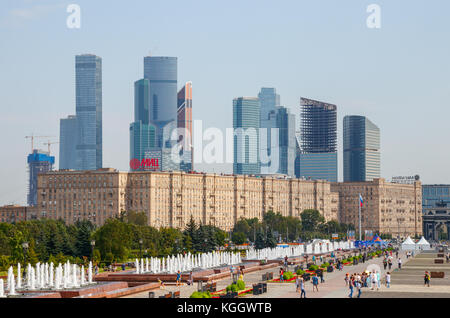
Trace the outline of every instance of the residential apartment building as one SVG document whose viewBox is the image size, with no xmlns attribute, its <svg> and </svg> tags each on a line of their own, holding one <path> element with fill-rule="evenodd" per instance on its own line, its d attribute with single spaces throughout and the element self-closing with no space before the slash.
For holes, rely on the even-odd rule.
<svg viewBox="0 0 450 318">
<path fill-rule="evenodd" d="M 339 222 L 350 224 L 354 224 L 356 229 L 358 229 L 359 223 L 359 193 L 363 198 L 364 202 L 361 211 L 361 227 L 363 234 L 365 230 L 371 230 L 376 233 L 392 234 L 393 237 L 399 237 L 404 238 L 408 236 L 422 235 L 422 186 L 420 181 L 416 181 L 412 184 L 387 183 L 382 177 L 369 182 L 353 182 L 331 183 L 331 191 L 339 193 L 340 215 Z"/>
<path fill-rule="evenodd" d="M 317 209 L 323 214 L 326 220 L 338 219 L 339 194 L 331 192 L 330 183 L 321 180 L 315 181 L 272 177 L 253 177 L 245 175 L 227 175 L 200 173 L 142 171 L 132 172 L 122 172 L 112 169 L 100 169 L 96 171 L 54 171 L 39 175 L 38 186 L 38 218 L 64 219 L 69 224 L 83 219 L 87 219 L 98 225 L 102 225 L 108 218 L 120 215 L 122 211 L 146 212 L 149 225 L 157 227 L 167 227 L 184 228 L 192 216 L 197 223 L 214 225 L 228 231 L 232 229 L 234 225 L 241 217 L 262 219 L 264 212 L 270 211 L 279 212 L 285 216 L 299 217 L 301 212 L 306 209 Z"/>
</svg>

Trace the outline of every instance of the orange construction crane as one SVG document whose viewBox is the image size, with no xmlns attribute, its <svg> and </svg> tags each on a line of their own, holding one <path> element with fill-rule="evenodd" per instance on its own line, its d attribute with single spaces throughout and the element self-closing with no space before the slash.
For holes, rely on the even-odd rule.
<svg viewBox="0 0 450 318">
<path fill-rule="evenodd" d="M 34 138 L 51 138 L 55 136 L 34 136 L 34 134 L 31 134 L 31 136 L 25 136 L 25 138 L 29 139 L 30 137 L 31 141 L 31 152 L 29 153 L 33 153 L 34 147 Z"/>
</svg>

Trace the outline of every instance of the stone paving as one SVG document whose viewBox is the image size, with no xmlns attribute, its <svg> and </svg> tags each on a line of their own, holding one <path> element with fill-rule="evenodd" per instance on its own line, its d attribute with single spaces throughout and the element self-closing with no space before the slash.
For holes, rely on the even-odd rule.
<svg viewBox="0 0 450 318">
<path fill-rule="evenodd" d="M 362 272 L 375 266 L 381 272 L 383 277 L 384 272 L 382 264 L 382 258 L 376 258 L 354 266 L 345 266 L 342 271 L 335 270 L 334 272 L 324 274 L 325 283 L 319 284 L 319 292 L 313 292 L 311 282 L 306 282 L 306 293 L 308 298 L 344 298 L 348 297 L 349 291 L 345 284 L 344 278 L 346 273 Z M 249 295 L 244 297 L 253 298 L 299 298 L 299 293 L 296 293 L 294 283 L 267 283 L 267 293 L 260 295 Z M 171 285 L 167 286 L 163 289 L 153 290 L 156 298 L 169 292 L 180 291 L 180 298 L 188 298 L 193 292 L 197 290 L 197 283 L 191 286 L 184 285 L 179 287 Z M 244 277 L 247 286 L 251 287 L 252 284 L 261 282 L 262 275 L 267 272 L 274 272 L 274 277 L 278 278 L 278 272 L 279 268 L 255 272 L 246 274 Z M 217 290 L 223 289 L 232 282 L 231 277 L 217 281 Z M 127 298 L 148 298 L 148 292 L 145 292 L 127 296 Z M 404 263 L 406 260 L 404 253 L 399 253 Z M 393 269 L 397 266 L 394 254 L 394 264 Z M 288 269 L 293 271 L 294 265 Z"/>
</svg>

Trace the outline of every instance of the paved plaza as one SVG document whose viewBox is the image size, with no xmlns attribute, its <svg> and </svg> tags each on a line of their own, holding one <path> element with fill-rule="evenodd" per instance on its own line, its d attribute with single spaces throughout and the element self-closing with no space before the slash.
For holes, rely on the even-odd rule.
<svg viewBox="0 0 450 318">
<path fill-rule="evenodd" d="M 349 290 L 344 281 L 346 273 L 360 273 L 366 270 L 370 270 L 375 269 L 381 272 L 381 277 L 385 277 L 382 262 L 384 258 L 376 258 L 359 264 L 351 266 L 345 266 L 342 271 L 335 270 L 334 272 L 324 274 L 325 283 L 319 284 L 319 292 L 312 292 L 312 285 L 310 281 L 306 282 L 306 294 L 307 298 L 348 298 Z M 260 295 L 250 295 L 244 296 L 250 298 L 299 298 L 299 294 L 295 290 L 295 283 L 267 283 L 267 293 Z M 391 297 L 390 294 L 403 288 L 403 292 L 408 292 L 411 287 L 400 282 L 407 276 L 393 274 L 391 287 L 389 290 L 383 285 L 379 291 L 371 291 L 367 288 L 363 288 L 362 293 L 362 297 Z M 184 285 L 179 287 L 171 285 L 167 286 L 163 289 L 154 290 L 156 298 L 170 292 L 174 292 L 180 290 L 180 298 L 188 298 L 193 292 L 197 290 L 197 283 L 191 286 Z M 278 272 L 279 268 L 275 268 L 270 270 L 258 271 L 246 274 L 244 278 L 247 286 L 261 282 L 262 275 L 267 272 L 274 272 L 274 279 L 279 277 Z M 407 264 L 424 259 L 422 254 L 407 262 L 406 256 L 404 252 L 400 252 L 398 257 L 402 259 L 404 265 L 402 271 L 409 273 Z M 217 290 L 221 290 L 232 283 L 231 277 L 217 281 Z M 148 298 L 148 292 L 143 292 L 125 297 L 129 298 Z M 445 293 L 444 289 L 449 286 L 438 285 L 432 287 L 436 293 Z M 413 278 L 411 282 L 424 282 L 417 271 L 418 276 Z M 394 254 L 394 263 L 392 270 L 397 274 L 397 260 Z M 294 266 L 290 266 L 289 270 L 294 271 Z M 399 293 L 399 297 L 403 297 L 401 293 Z M 432 284 L 437 280 L 433 279 Z M 450 290 L 447 291 L 450 297 Z M 405 283 L 410 280 L 406 279 Z"/>
</svg>

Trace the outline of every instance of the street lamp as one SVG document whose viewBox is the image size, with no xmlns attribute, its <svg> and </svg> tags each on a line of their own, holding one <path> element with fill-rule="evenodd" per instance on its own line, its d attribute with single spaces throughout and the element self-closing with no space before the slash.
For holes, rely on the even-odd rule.
<svg viewBox="0 0 450 318">
<path fill-rule="evenodd" d="M 27 253 L 29 246 L 28 242 L 24 242 L 22 243 L 24 258 L 24 264 L 26 264 Z"/>
<path fill-rule="evenodd" d="M 141 239 L 139 239 L 140 251 L 140 258 L 142 258 L 142 248 L 143 240 Z"/>
<path fill-rule="evenodd" d="M 91 240 L 90 245 L 91 243 L 91 260 L 93 263 L 93 256 L 95 244 L 95 240 Z"/>
</svg>

